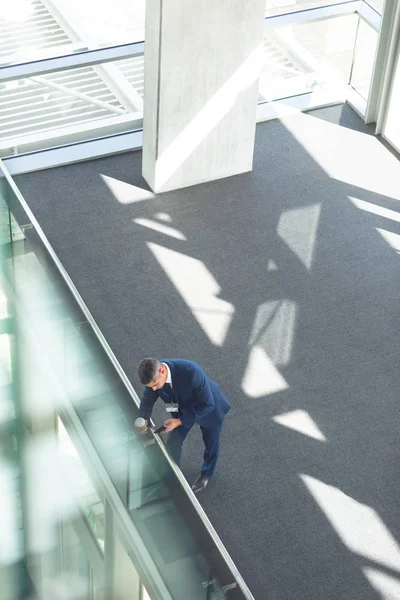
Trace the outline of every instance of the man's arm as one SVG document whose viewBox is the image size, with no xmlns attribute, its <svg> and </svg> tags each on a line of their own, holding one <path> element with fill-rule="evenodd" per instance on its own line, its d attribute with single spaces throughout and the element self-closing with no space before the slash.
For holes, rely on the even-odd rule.
<svg viewBox="0 0 400 600">
<path fill-rule="evenodd" d="M 141 401 L 139 409 L 139 416 L 142 417 L 148 421 L 150 420 L 153 408 L 154 405 L 158 398 L 158 392 L 153 390 L 145 385 L 143 392 Z"/>
<path fill-rule="evenodd" d="M 193 397 L 193 406 L 195 414 L 194 422 L 199 425 L 203 425 L 203 420 L 214 410 L 215 404 L 213 396 L 207 379 L 203 371 L 200 368 L 194 372 L 194 374 L 191 385 Z M 193 418 L 188 415 L 182 415 L 181 418 L 182 424 L 188 428 L 193 423 Z"/>
</svg>

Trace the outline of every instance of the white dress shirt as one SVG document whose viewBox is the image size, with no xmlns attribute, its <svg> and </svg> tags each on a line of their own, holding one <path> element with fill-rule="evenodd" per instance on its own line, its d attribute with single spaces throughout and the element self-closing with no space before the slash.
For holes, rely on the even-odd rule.
<svg viewBox="0 0 400 600">
<path fill-rule="evenodd" d="M 173 389 L 172 382 L 171 372 L 169 366 L 165 363 L 161 363 L 166 367 L 167 371 L 167 376 L 166 383 L 168 383 L 170 384 L 172 389 Z"/>
</svg>

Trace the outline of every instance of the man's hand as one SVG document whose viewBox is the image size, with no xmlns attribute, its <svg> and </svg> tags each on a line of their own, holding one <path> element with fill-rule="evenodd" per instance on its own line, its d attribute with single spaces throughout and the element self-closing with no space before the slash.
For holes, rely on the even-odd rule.
<svg viewBox="0 0 400 600">
<path fill-rule="evenodd" d="M 174 429 L 182 424 L 181 420 L 178 418 L 169 418 L 164 421 L 165 428 L 166 426 L 165 432 L 170 432 L 174 430 Z"/>
</svg>

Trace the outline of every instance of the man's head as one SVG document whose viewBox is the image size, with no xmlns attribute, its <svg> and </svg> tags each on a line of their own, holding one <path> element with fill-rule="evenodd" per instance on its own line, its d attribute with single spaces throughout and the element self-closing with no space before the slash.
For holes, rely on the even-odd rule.
<svg viewBox="0 0 400 600">
<path fill-rule="evenodd" d="M 161 389 L 165 383 L 168 375 L 167 367 L 157 359 L 153 358 L 144 358 L 140 363 L 138 368 L 138 372 L 139 378 L 142 384 L 154 390 Z"/>
</svg>

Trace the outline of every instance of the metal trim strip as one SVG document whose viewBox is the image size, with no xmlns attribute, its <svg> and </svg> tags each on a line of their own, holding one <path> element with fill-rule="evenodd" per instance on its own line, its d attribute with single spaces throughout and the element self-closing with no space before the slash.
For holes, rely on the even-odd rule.
<svg viewBox="0 0 400 600">
<path fill-rule="evenodd" d="M 71 54 L 42 59 L 30 62 L 0 67 L 0 83 L 2 82 L 63 70 L 109 62 L 120 59 L 144 55 L 144 42 L 135 42 L 137 43 L 126 44 L 109 48 L 82 51 Z"/>
</svg>

